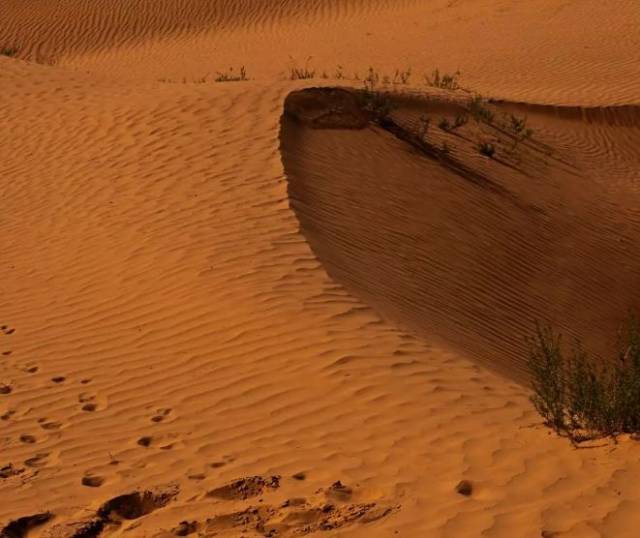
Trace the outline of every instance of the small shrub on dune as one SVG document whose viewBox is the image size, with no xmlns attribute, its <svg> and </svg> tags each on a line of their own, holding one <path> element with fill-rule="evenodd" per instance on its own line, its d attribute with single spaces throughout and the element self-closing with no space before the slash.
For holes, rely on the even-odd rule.
<svg viewBox="0 0 640 538">
<path fill-rule="evenodd" d="M 13 57 L 17 56 L 18 52 L 19 51 L 15 48 L 11 47 L 4 47 L 0 49 L 0 55 L 9 57 Z"/>
<path fill-rule="evenodd" d="M 439 69 L 435 69 L 430 77 L 425 74 L 425 80 L 428 86 L 434 87 L 442 89 L 452 90 L 456 90 L 459 88 L 458 79 L 460 75 L 459 71 L 455 72 L 454 74 L 440 73 Z"/>
<path fill-rule="evenodd" d="M 550 328 L 538 326 L 534 337 L 531 341 L 531 350 L 527 361 L 533 392 L 531 399 L 537 411 L 552 428 L 576 441 L 602 436 L 613 436 L 623 433 L 640 433 L 640 326 L 634 316 L 621 333 L 619 351 L 614 361 L 600 364 L 576 343 L 568 356 L 562 351 L 560 335 L 556 335 Z"/>
<path fill-rule="evenodd" d="M 233 67 L 230 67 L 227 72 L 219 72 L 215 79 L 216 82 L 233 82 L 244 81 L 248 80 L 246 70 L 243 65 L 238 72 L 234 72 Z"/>
<path fill-rule="evenodd" d="M 393 84 L 401 84 L 405 85 L 409 83 L 411 77 L 412 71 L 410 68 L 405 70 L 400 70 L 396 69 L 393 79 Z"/>
<path fill-rule="evenodd" d="M 289 76 L 290 80 L 300 80 L 311 79 L 315 77 L 316 73 L 314 69 L 309 68 L 309 62 L 312 60 L 309 56 L 305 62 L 305 65 L 301 67 L 296 65 L 294 60 L 294 64 L 290 67 Z"/>
<path fill-rule="evenodd" d="M 494 112 L 489 109 L 485 100 L 482 96 L 476 95 L 472 100 L 469 105 L 469 112 L 472 117 L 478 122 L 484 122 L 490 124 L 492 123 L 495 115 Z"/>
</svg>

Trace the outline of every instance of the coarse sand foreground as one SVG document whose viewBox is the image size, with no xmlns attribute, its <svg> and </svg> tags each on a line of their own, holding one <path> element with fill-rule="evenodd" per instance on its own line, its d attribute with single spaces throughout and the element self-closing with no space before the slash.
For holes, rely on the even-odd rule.
<svg viewBox="0 0 640 538">
<path fill-rule="evenodd" d="M 640 301 L 640 271 L 634 247 L 640 239 L 640 9 L 636 1 L 618 0 L 615 6 L 590 0 L 271 0 L 4 0 L 0 9 L 0 254 L 0 534 L 3 538 L 319 536 L 390 537 L 635 537 L 640 520 L 640 444 L 627 436 L 575 447 L 546 429 L 530 403 L 524 380 L 525 340 L 536 319 L 549 322 L 602 357 L 612 349 L 617 326 Z M 457 129 L 441 129 L 442 117 L 454 121 L 469 101 L 471 90 L 492 99 L 495 117 L 524 117 L 534 136 L 520 143 L 501 130 L 471 120 Z M 370 74 L 394 104 L 389 124 L 374 125 L 348 104 L 358 90 Z M 436 70 L 460 74 L 458 91 L 429 87 L 424 77 Z M 411 134 L 421 129 L 430 145 L 420 151 Z M 492 160 L 479 152 L 483 140 L 498 149 Z M 215 78 L 241 78 L 242 66 L 248 80 L 220 83 Z"/>
</svg>

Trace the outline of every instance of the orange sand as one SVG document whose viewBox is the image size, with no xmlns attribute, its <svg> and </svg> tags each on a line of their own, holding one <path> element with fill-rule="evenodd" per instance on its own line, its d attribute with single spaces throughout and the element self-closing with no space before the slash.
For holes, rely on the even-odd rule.
<svg viewBox="0 0 640 538">
<path fill-rule="evenodd" d="M 0 527 L 8 537 L 326 536 L 383 537 L 635 537 L 640 519 L 640 445 L 627 437 L 578 450 L 543 427 L 521 384 L 526 337 L 535 319 L 550 321 L 600 355 L 610 350 L 618 323 L 640 300 L 640 277 L 634 247 L 640 239 L 640 8 L 635 0 L 618 0 L 615 6 L 595 0 L 137 0 L 5 0 L 0 8 L 0 49 L 16 47 L 16 58 L 0 56 L 0 196 L 3 201 L 0 253 Z M 359 86 L 369 67 L 392 78 L 396 69 L 413 69 L 408 85 L 387 85 L 397 96 L 396 120 L 411 126 L 421 114 L 433 114 L 434 122 L 468 94 L 426 88 L 422 73 L 460 70 L 462 85 L 501 101 L 495 109 L 527 116 L 536 136 L 512 161 L 502 163 L 479 156 L 468 131 L 459 136 L 430 128 L 437 143 L 448 142 L 455 158 L 488 181 L 480 185 L 466 180 L 380 128 L 315 130 L 283 115 L 285 99 L 294 91 L 314 86 Z M 216 73 L 246 66 L 249 81 L 215 83 Z M 317 71 L 314 79 L 289 81 L 292 65 Z M 25 531 L 19 518 L 44 513 L 43 523 Z M 470 497 L 455 492 L 461 479 L 473 482 Z"/>
</svg>

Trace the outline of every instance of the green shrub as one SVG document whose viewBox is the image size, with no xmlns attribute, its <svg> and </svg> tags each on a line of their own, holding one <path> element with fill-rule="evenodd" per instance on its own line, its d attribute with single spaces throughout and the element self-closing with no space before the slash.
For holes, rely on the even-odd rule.
<svg viewBox="0 0 640 538">
<path fill-rule="evenodd" d="M 614 361 L 600 364 L 583 350 L 579 343 L 575 344 L 567 359 L 561 348 L 561 337 L 548 328 L 537 326 L 535 336 L 531 341 L 531 350 L 527 361 L 533 392 L 531 399 L 536 409 L 548 425 L 570 437 L 574 441 L 601 436 L 613 436 L 623 433 L 635 433 L 640 431 L 640 326 L 634 316 L 620 334 L 620 350 Z"/>
<path fill-rule="evenodd" d="M 9 57 L 13 57 L 17 56 L 18 52 L 19 51 L 15 48 L 9 47 L 5 47 L 1 49 L 0 50 L 0 55 Z"/>
</svg>

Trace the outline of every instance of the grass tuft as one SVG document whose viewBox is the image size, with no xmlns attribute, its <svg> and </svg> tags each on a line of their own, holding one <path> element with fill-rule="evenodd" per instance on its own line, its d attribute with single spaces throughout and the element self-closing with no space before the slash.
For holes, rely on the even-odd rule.
<svg viewBox="0 0 640 538">
<path fill-rule="evenodd" d="M 17 56 L 18 52 L 18 49 L 11 47 L 5 47 L 1 49 L 0 50 L 0 55 L 9 57 L 13 57 Z"/>
<path fill-rule="evenodd" d="M 435 69 L 432 73 L 431 77 L 425 75 L 425 80 L 428 86 L 449 90 L 455 90 L 459 89 L 458 79 L 460 75 L 459 71 L 455 72 L 454 74 L 440 73 L 439 69 Z"/>
<path fill-rule="evenodd" d="M 244 81 L 248 80 L 246 70 L 244 66 L 242 66 L 238 72 L 234 72 L 233 67 L 230 67 L 227 72 L 219 72 L 215 79 L 215 82 L 233 82 Z"/>
<path fill-rule="evenodd" d="M 309 63 L 313 57 L 309 56 L 302 67 L 298 66 L 294 63 L 290 68 L 289 76 L 290 80 L 300 80 L 311 79 L 315 77 L 316 73 L 315 69 L 309 69 Z"/>
</svg>

